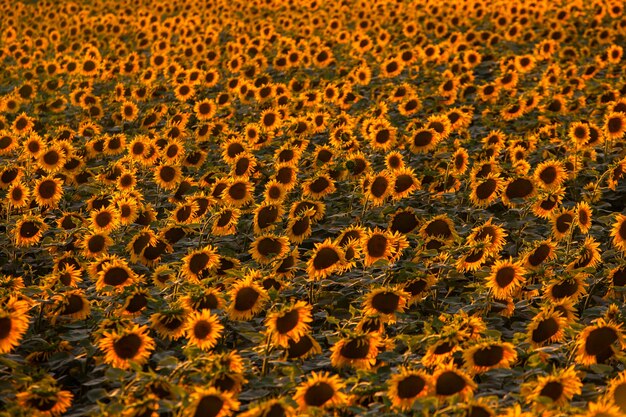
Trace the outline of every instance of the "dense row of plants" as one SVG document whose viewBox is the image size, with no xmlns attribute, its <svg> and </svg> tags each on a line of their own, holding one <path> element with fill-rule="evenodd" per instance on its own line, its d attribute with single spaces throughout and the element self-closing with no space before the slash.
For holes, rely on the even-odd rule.
<svg viewBox="0 0 626 417">
<path fill-rule="evenodd" d="M 626 277 L 626 68 L 623 57 L 626 17 L 622 1 L 412 1 L 226 0 L 43 1 L 0 4 L 0 403 L 1 416 L 291 416 L 300 415 L 575 416 L 626 416 L 626 335 L 623 324 Z"/>
</svg>

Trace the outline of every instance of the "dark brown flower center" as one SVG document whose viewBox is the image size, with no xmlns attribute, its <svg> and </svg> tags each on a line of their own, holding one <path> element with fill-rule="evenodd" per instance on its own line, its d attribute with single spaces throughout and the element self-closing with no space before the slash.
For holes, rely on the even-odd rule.
<svg viewBox="0 0 626 417">
<path fill-rule="evenodd" d="M 600 327 L 591 331 L 588 335 L 585 341 L 585 352 L 590 355 L 601 355 L 612 348 L 610 346 L 618 340 L 618 334 L 613 328 L 607 327 Z"/>
<path fill-rule="evenodd" d="M 199 320 L 194 324 L 193 329 L 193 333 L 195 338 L 201 340 L 203 340 L 211 333 L 212 329 L 211 323 L 205 320 Z"/>
<path fill-rule="evenodd" d="M 133 359 L 138 353 L 142 345 L 142 340 L 140 336 L 134 333 L 130 333 L 121 337 L 113 344 L 113 348 L 115 353 L 119 358 L 124 360 Z"/>
<path fill-rule="evenodd" d="M 534 192 L 534 186 L 531 181 L 525 178 L 519 178 L 510 182 L 507 186 L 505 192 L 506 196 L 510 199 L 517 198 L 524 198 L 528 196 Z"/>
<path fill-rule="evenodd" d="M 505 288 L 508 286 L 514 281 L 516 274 L 515 268 L 510 266 L 506 266 L 497 270 L 495 278 L 496 282 L 500 288 Z"/>
<path fill-rule="evenodd" d="M 305 403 L 310 406 L 314 406 L 319 407 L 323 405 L 328 401 L 334 396 L 335 392 L 332 386 L 327 383 L 322 381 L 315 384 L 307 388 L 304 397 Z"/>
<path fill-rule="evenodd" d="M 392 292 L 381 292 L 373 296 L 371 303 L 372 307 L 384 314 L 391 314 L 395 312 L 398 308 L 400 301 L 400 296 Z"/>
<path fill-rule="evenodd" d="M 247 311 L 252 309 L 255 305 L 260 295 L 254 288 L 248 287 L 243 287 L 237 291 L 234 308 L 238 311 Z"/>
<path fill-rule="evenodd" d="M 224 401 L 219 397 L 215 395 L 205 395 L 199 401 L 194 414 L 194 417 L 217 417 L 220 413 L 224 405 Z"/>
<path fill-rule="evenodd" d="M 75 294 L 71 294 L 67 299 L 67 303 L 61 313 L 63 315 L 68 315 L 77 313 L 82 311 L 85 306 L 84 300 L 79 295 Z"/>
<path fill-rule="evenodd" d="M 453 371 L 445 371 L 437 378 L 435 386 L 435 391 L 437 395 L 448 396 L 456 394 L 460 392 L 465 388 L 467 384 L 464 378 Z"/>
<path fill-rule="evenodd" d="M 554 317 L 550 317 L 539 322 L 537 326 L 532 332 L 531 337 L 533 342 L 538 343 L 542 343 L 547 341 L 558 333 L 559 329 L 560 329 L 558 321 Z"/>
<path fill-rule="evenodd" d="M 119 267 L 112 267 L 108 268 L 104 274 L 104 282 L 106 285 L 117 286 L 122 284 L 126 282 L 130 277 L 129 273 L 125 268 Z"/>
<path fill-rule="evenodd" d="M 549 397 L 552 401 L 556 401 L 560 398 L 563 393 L 564 389 L 563 384 L 557 381 L 551 381 L 544 385 L 539 394 L 540 396 Z"/>
<path fill-rule="evenodd" d="M 297 309 L 292 309 L 276 319 L 276 327 L 277 331 L 281 334 L 286 334 L 297 326 L 299 322 L 299 313 Z"/>
<path fill-rule="evenodd" d="M 339 262 L 341 258 L 335 249 L 330 247 L 324 247 L 317 252 L 313 261 L 313 266 L 316 270 L 321 271 L 327 269 Z"/>
<path fill-rule="evenodd" d="M 426 386 L 426 381 L 421 377 L 417 375 L 409 375 L 403 379 L 398 382 L 397 387 L 398 397 L 402 399 L 408 399 L 413 398 L 420 394 L 424 390 Z"/>
<path fill-rule="evenodd" d="M 484 347 L 474 352 L 473 357 L 474 364 L 477 366 L 486 367 L 491 367 L 499 364 L 503 358 L 504 354 L 504 350 L 501 346 L 495 345 L 489 345 L 491 346 Z"/>
</svg>

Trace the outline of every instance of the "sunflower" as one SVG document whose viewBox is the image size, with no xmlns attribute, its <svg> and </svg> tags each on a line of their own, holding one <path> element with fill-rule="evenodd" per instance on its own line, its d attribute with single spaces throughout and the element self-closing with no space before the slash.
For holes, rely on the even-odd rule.
<svg viewBox="0 0 626 417">
<path fill-rule="evenodd" d="M 273 417 L 271 416 L 280 417 L 296 417 L 297 414 L 295 409 L 284 399 L 268 399 L 270 400 L 265 400 L 257 404 L 252 404 L 247 411 L 239 414 L 239 417 Z"/>
<path fill-rule="evenodd" d="M 549 281 L 544 291 L 545 296 L 551 301 L 557 301 L 568 298 L 575 302 L 587 292 L 585 285 L 586 274 L 577 274 L 573 276 L 566 274 Z"/>
<path fill-rule="evenodd" d="M 119 214 L 119 218 L 118 219 L 121 225 L 130 225 L 138 218 L 139 214 L 139 204 L 135 198 L 129 197 L 120 197 L 115 201 L 115 205 Z"/>
<path fill-rule="evenodd" d="M 336 190 L 333 179 L 326 174 L 321 174 L 302 183 L 303 197 L 310 197 L 318 199 L 321 199 L 335 192 Z"/>
<path fill-rule="evenodd" d="M 178 184 L 182 177 L 182 172 L 179 166 L 175 165 L 170 165 L 164 164 L 155 168 L 154 173 L 154 180 L 158 186 L 164 189 L 169 191 L 173 190 L 177 188 Z"/>
<path fill-rule="evenodd" d="M 60 179 L 49 176 L 40 179 L 35 183 L 34 192 L 35 200 L 37 204 L 43 207 L 56 208 L 63 195 L 62 182 Z"/>
<path fill-rule="evenodd" d="M 576 223 L 576 213 L 572 210 L 566 209 L 562 209 L 559 213 L 552 216 L 552 233 L 555 239 L 560 240 L 564 239 L 570 232 L 572 228 Z"/>
<path fill-rule="evenodd" d="M 577 414 L 576 413 L 575 417 L 623 417 L 623 413 L 619 406 L 610 401 L 608 398 L 605 397 L 595 402 L 589 402 L 587 406 L 587 411 L 583 413 Z"/>
<path fill-rule="evenodd" d="M 228 184 L 221 196 L 227 203 L 232 205 L 235 207 L 241 207 L 253 201 L 254 197 L 252 193 L 252 186 L 248 179 L 242 178 L 240 179 L 232 179 Z"/>
<path fill-rule="evenodd" d="M 611 379 L 607 385 L 607 389 L 603 397 L 611 403 L 615 404 L 619 408 L 622 413 L 626 413 L 626 371 L 622 371 L 615 377 Z"/>
<path fill-rule="evenodd" d="M 96 289 L 99 291 L 103 291 L 108 288 L 121 289 L 129 285 L 132 285 L 137 279 L 136 273 L 128 266 L 126 262 L 120 259 L 116 259 L 105 263 L 97 275 Z"/>
<path fill-rule="evenodd" d="M 108 234 L 118 228 L 120 224 L 119 219 L 119 211 L 112 207 L 102 207 L 101 209 L 92 211 L 90 216 L 91 224 L 91 228 L 96 232 Z"/>
<path fill-rule="evenodd" d="M 561 342 L 564 336 L 564 331 L 567 324 L 566 318 L 552 307 L 548 307 L 542 309 L 530 322 L 527 326 L 527 330 L 528 340 L 531 345 L 535 347 L 539 347 L 548 344 Z"/>
<path fill-rule="evenodd" d="M 311 256 L 307 262 L 307 271 L 309 279 L 316 280 L 324 279 L 334 273 L 343 269 L 345 265 L 345 254 L 343 249 L 331 242 L 330 237 L 323 242 L 315 244 Z"/>
<path fill-rule="evenodd" d="M 208 120 L 212 118 L 215 114 L 217 109 L 216 105 L 214 101 L 210 99 L 204 99 L 197 101 L 194 105 L 194 111 L 198 120 Z"/>
<path fill-rule="evenodd" d="M 233 394 L 227 391 L 222 391 L 214 387 L 205 388 L 197 387 L 189 397 L 189 405 L 182 411 L 182 415 L 186 417 L 208 416 L 219 417 L 228 417 L 238 410 L 240 403 L 236 399 Z"/>
<path fill-rule="evenodd" d="M 20 392 L 16 394 L 16 399 L 19 405 L 28 411 L 32 415 L 39 417 L 56 417 L 65 413 L 72 406 L 73 395 L 70 391 L 62 390 L 56 387 L 47 386 L 43 384 L 37 384 L 31 389 L 24 392 Z"/>
<path fill-rule="evenodd" d="M 613 139 L 619 139 L 623 137 L 626 132 L 626 115 L 621 112 L 613 112 L 608 114 L 607 114 L 605 118 L 604 131 L 607 137 Z"/>
<path fill-rule="evenodd" d="M 182 273 L 186 278 L 194 281 L 206 278 L 206 275 L 215 270 L 219 265 L 219 256 L 215 248 L 210 245 L 208 245 L 203 248 L 194 250 L 188 253 L 182 260 L 183 262 Z"/>
<path fill-rule="evenodd" d="M 394 185 L 393 178 L 391 174 L 385 171 L 382 171 L 377 174 L 373 174 L 366 177 L 362 181 L 364 192 L 365 200 L 370 203 L 375 207 L 383 205 L 387 197 L 392 193 Z"/>
<path fill-rule="evenodd" d="M 322 353 L 322 349 L 318 342 L 309 334 L 307 334 L 302 337 L 296 342 L 289 338 L 288 347 L 285 351 L 285 359 L 305 359 L 311 356 Z"/>
<path fill-rule="evenodd" d="M 579 250 L 578 256 L 571 263 L 567 265 L 567 270 L 571 270 L 581 268 L 587 268 L 596 267 L 600 263 L 601 259 L 600 248 L 599 250 L 600 243 L 595 241 L 594 237 L 588 236 L 585 240 L 582 246 Z"/>
<path fill-rule="evenodd" d="M 217 343 L 217 341 L 223 331 L 224 327 L 219 321 L 218 317 L 210 312 L 210 310 L 202 309 L 204 310 L 193 312 L 188 318 L 185 327 L 185 331 L 190 344 L 204 350 L 208 350 L 214 347 Z"/>
<path fill-rule="evenodd" d="M 470 194 L 470 200 L 475 206 L 483 208 L 492 205 L 497 199 L 504 186 L 504 183 L 498 174 L 490 173 L 479 181 L 475 179 L 470 186 L 472 191 Z"/>
<path fill-rule="evenodd" d="M 17 148 L 19 142 L 17 136 L 13 134 L 9 131 L 2 129 L 0 132 L 0 155 L 7 155 Z"/>
<path fill-rule="evenodd" d="M 289 240 L 293 243 L 299 244 L 303 242 L 306 238 L 310 236 L 312 232 L 312 223 L 311 218 L 314 212 L 312 208 L 292 218 L 290 218 L 287 227 L 287 233 Z"/>
<path fill-rule="evenodd" d="M 397 129 L 390 124 L 386 119 L 377 119 L 371 124 L 367 133 L 367 137 L 373 150 L 378 151 L 386 152 L 392 149 L 396 143 Z"/>
<path fill-rule="evenodd" d="M 419 219 L 412 208 L 408 207 L 409 208 L 401 208 L 396 211 L 391 217 L 388 228 L 392 233 L 398 233 L 406 235 L 412 232 L 416 229 L 419 224 Z"/>
<path fill-rule="evenodd" d="M 214 220 L 211 232 L 213 235 L 220 236 L 225 236 L 229 235 L 234 234 L 242 211 L 235 207 L 223 206 L 214 216 Z"/>
<path fill-rule="evenodd" d="M 576 341 L 576 362 L 583 365 L 592 365 L 598 363 L 604 363 L 626 347 L 626 343 L 622 331 L 621 324 L 619 324 L 599 318 L 595 323 L 584 328 L 578 335 Z"/>
<path fill-rule="evenodd" d="M 469 154 L 466 149 L 461 147 L 456 150 L 452 157 L 453 159 L 452 170 L 455 175 L 460 175 L 464 174 L 467 170 L 469 166 Z"/>
<path fill-rule="evenodd" d="M 56 173 L 62 169 L 67 160 L 67 154 L 57 145 L 55 145 L 41 151 L 38 157 L 38 161 L 37 162 L 40 168 L 50 174 Z"/>
<path fill-rule="evenodd" d="M 614 247 L 615 247 L 624 253 L 626 253 L 626 216 L 621 214 L 617 213 L 615 217 L 615 223 L 613 223 L 611 231 L 610 236 L 613 237 L 612 242 Z"/>
<path fill-rule="evenodd" d="M 149 336 L 147 326 L 140 326 L 136 324 L 131 327 L 126 329 L 109 331 L 105 331 L 98 342 L 98 346 L 105 354 L 104 361 L 116 368 L 127 369 L 133 364 L 141 365 L 147 361 L 155 347 L 155 341 Z"/>
<path fill-rule="evenodd" d="M 345 388 L 345 383 L 336 375 L 331 375 L 328 373 L 320 373 L 312 372 L 305 382 L 301 383 L 297 388 L 293 398 L 297 403 L 301 411 L 305 411 L 312 407 L 327 408 L 340 407 L 347 403 L 348 397 L 340 391 Z"/>
<path fill-rule="evenodd" d="M 31 215 L 23 214 L 20 219 L 16 221 L 13 231 L 13 236 L 16 246 L 21 246 L 23 247 L 35 245 L 40 241 L 43 234 L 48 228 L 48 226 L 40 215 Z"/>
<path fill-rule="evenodd" d="M 419 188 L 420 184 L 412 168 L 405 167 L 407 168 L 399 168 L 394 171 L 392 175 L 393 177 L 393 188 L 391 192 L 393 200 L 399 200 L 409 196 L 416 190 Z"/>
<path fill-rule="evenodd" d="M 424 224 L 420 229 L 420 234 L 424 239 L 433 238 L 438 238 L 448 242 L 453 240 L 458 236 L 453 222 L 448 216 L 447 214 L 442 214 L 434 217 Z"/>
<path fill-rule="evenodd" d="M 266 327 L 273 343 L 278 346 L 289 347 L 289 341 L 299 342 L 300 338 L 310 331 L 310 326 L 309 324 L 312 320 L 312 307 L 304 301 L 299 301 L 294 304 L 286 307 L 278 311 L 268 314 L 266 321 Z"/>
<path fill-rule="evenodd" d="M 402 366 L 397 373 L 392 374 L 387 383 L 388 387 L 387 395 L 391 401 L 392 406 L 403 411 L 410 410 L 417 399 L 428 395 L 429 386 L 431 385 L 430 376 L 423 371 L 419 370 L 413 370 Z"/>
<path fill-rule="evenodd" d="M 147 291 L 142 289 L 136 289 L 126 297 L 122 306 L 119 310 L 122 314 L 133 316 L 137 316 L 141 315 L 143 310 L 148 306 L 149 296 Z"/>
<path fill-rule="evenodd" d="M 476 246 L 470 248 L 467 253 L 461 256 L 457 261 L 455 265 L 458 271 L 464 272 L 467 271 L 475 271 L 479 269 L 486 260 L 488 256 L 487 249 Z"/>
<path fill-rule="evenodd" d="M 379 315 L 383 321 L 392 323 L 395 322 L 397 313 L 402 313 L 406 308 L 410 295 L 405 291 L 399 288 L 379 288 L 370 291 L 365 297 L 363 304 L 363 313 L 367 315 Z"/>
<path fill-rule="evenodd" d="M 413 132 L 412 133 L 409 139 L 409 147 L 412 153 L 417 154 L 422 153 L 426 153 L 433 149 L 442 139 L 441 135 L 433 128 L 420 128 Z"/>
<path fill-rule="evenodd" d="M 420 361 L 423 366 L 430 367 L 434 367 L 438 365 L 450 362 L 455 352 L 460 350 L 460 339 L 459 334 L 437 335 L 435 340 L 426 350 Z"/>
<path fill-rule="evenodd" d="M 521 393 L 525 398 L 527 402 L 533 403 L 537 409 L 542 409 L 549 405 L 559 407 L 563 407 L 571 400 L 573 396 L 581 394 L 582 383 L 580 378 L 577 375 L 573 365 L 569 367 L 559 369 L 551 375 L 539 376 L 536 380 L 530 381 L 522 385 L 521 389 Z M 545 397 L 551 401 L 544 401 L 538 402 L 540 397 Z"/>
<path fill-rule="evenodd" d="M 274 260 L 283 258 L 289 251 L 289 239 L 284 236 L 279 236 L 272 234 L 266 233 L 257 237 L 251 245 L 249 252 L 252 256 L 254 260 L 261 264 L 269 264 Z"/>
<path fill-rule="evenodd" d="M 532 206 L 532 211 L 537 217 L 545 219 L 550 219 L 559 208 L 565 194 L 565 188 L 561 187 L 550 191 L 540 191 Z"/>
<path fill-rule="evenodd" d="M 28 116 L 26 113 L 23 112 L 17 116 L 14 120 L 11 126 L 13 130 L 13 132 L 19 135 L 24 135 L 28 133 L 32 130 L 35 125 L 35 119 Z"/>
<path fill-rule="evenodd" d="M 524 283 L 524 275 L 526 271 L 520 264 L 509 259 L 510 260 L 496 260 L 491 269 L 491 274 L 485 279 L 487 280 L 486 287 L 490 289 L 495 299 L 506 300 Z"/>
<path fill-rule="evenodd" d="M 150 318 L 151 326 L 161 338 L 171 340 L 178 340 L 185 332 L 185 327 L 187 322 L 186 311 L 182 309 L 175 309 L 173 310 L 168 310 L 152 314 Z"/>
<path fill-rule="evenodd" d="M 566 178 L 566 172 L 563 165 L 560 161 L 552 160 L 541 162 L 535 169 L 533 177 L 540 187 L 550 190 L 559 188 Z"/>
<path fill-rule="evenodd" d="M 473 228 L 467 239 L 467 243 L 473 245 L 484 241 L 486 251 L 490 254 L 497 255 L 502 249 L 506 242 L 507 233 L 503 227 L 492 223 L 493 218 L 490 218 L 487 222 L 482 225 Z"/>
<path fill-rule="evenodd" d="M 507 182 L 504 188 L 504 191 L 501 196 L 504 204 L 509 207 L 516 207 L 516 200 L 525 200 L 534 196 L 536 192 L 536 188 L 532 180 L 524 177 L 517 178 L 510 178 Z"/>
<path fill-rule="evenodd" d="M 67 292 L 54 297 L 56 309 L 56 314 L 59 316 L 79 320 L 85 319 L 90 313 L 90 301 L 85 296 L 81 290 L 72 290 L 74 291 Z"/>
<path fill-rule="evenodd" d="M 517 353 L 513 344 L 507 342 L 489 341 L 481 341 L 464 350 L 463 355 L 464 365 L 474 373 L 484 373 L 491 369 L 502 368 L 508 368 L 517 361 Z"/>
<path fill-rule="evenodd" d="M 537 243 L 533 249 L 529 251 L 523 256 L 524 262 L 524 267 L 533 270 L 538 268 L 546 262 L 556 257 L 556 249 L 557 245 L 549 239 Z"/>
<path fill-rule="evenodd" d="M 429 274 L 424 277 L 418 277 L 413 279 L 409 281 L 404 285 L 403 290 L 409 294 L 408 306 L 409 305 L 416 303 L 424 298 L 428 295 L 428 292 L 431 288 L 437 281 L 437 277 L 433 274 Z"/>
<path fill-rule="evenodd" d="M 25 302 L 12 297 L 0 311 L 0 354 L 9 353 L 14 347 L 18 346 L 22 338 L 28 329 L 29 325 L 28 307 L 24 304 Z M 19 307 L 17 310 L 13 307 Z"/>
<path fill-rule="evenodd" d="M 258 277 L 256 273 L 250 273 L 243 279 L 238 281 L 230 288 L 229 293 L 231 300 L 230 305 L 228 309 L 231 320 L 248 320 L 252 318 L 263 309 L 269 298 L 268 292 L 253 279 Z"/>
<path fill-rule="evenodd" d="M 296 246 L 288 255 L 278 262 L 273 272 L 277 277 L 279 279 L 285 278 L 289 279 L 293 277 L 297 269 L 298 269 L 297 264 L 299 256 L 299 252 Z"/>
<path fill-rule="evenodd" d="M 375 365 L 381 341 L 379 333 L 364 333 L 362 334 L 357 334 L 341 339 L 331 347 L 331 365 L 338 368 L 346 366 L 367 370 Z"/>
<path fill-rule="evenodd" d="M 461 370 L 457 369 L 452 365 L 446 365 L 438 368 L 431 377 L 431 394 L 441 398 L 447 398 L 454 395 L 457 395 L 464 399 L 472 395 L 476 385 L 469 376 Z"/>
</svg>

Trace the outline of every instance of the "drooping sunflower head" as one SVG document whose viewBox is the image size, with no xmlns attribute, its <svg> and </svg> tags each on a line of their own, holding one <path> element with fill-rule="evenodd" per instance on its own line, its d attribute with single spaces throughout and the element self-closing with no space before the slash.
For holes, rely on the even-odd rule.
<svg viewBox="0 0 626 417">
<path fill-rule="evenodd" d="M 454 365 L 446 365 L 437 369 L 432 376 L 431 390 L 431 394 L 441 398 L 448 398 L 457 395 L 463 398 L 465 398 L 471 395 L 476 387 L 476 385 L 469 375 L 453 366 Z"/>
<path fill-rule="evenodd" d="M 344 405 L 347 400 L 347 396 L 341 391 L 346 384 L 336 375 L 331 375 L 327 373 L 318 373 L 312 372 L 305 382 L 299 385 L 293 398 L 298 404 L 301 410 L 306 410 L 313 407 L 317 407 L 326 409 Z"/>
<path fill-rule="evenodd" d="M 531 321 L 527 326 L 528 340 L 533 346 L 541 346 L 550 343 L 556 343 L 561 341 L 564 336 L 564 331 L 567 324 L 567 321 L 560 312 L 556 312 L 553 308 L 548 307 L 541 310 Z"/>
<path fill-rule="evenodd" d="M 185 410 L 185 415 L 194 416 L 205 416 L 224 417 L 229 416 L 239 409 L 240 402 L 235 399 L 233 394 L 227 391 L 222 391 L 214 387 L 205 388 L 197 387 L 189 397 L 188 410 Z"/>
<path fill-rule="evenodd" d="M 345 265 L 345 257 L 344 250 L 340 247 L 331 242 L 330 238 L 323 241 L 325 242 L 315 244 L 315 245 L 310 258 L 307 263 L 307 269 L 310 279 L 316 280 L 323 279 L 336 272 L 341 270 Z"/>
<path fill-rule="evenodd" d="M 540 376 L 534 381 L 530 381 L 522 386 L 521 393 L 526 397 L 527 401 L 532 402 L 537 409 L 541 409 L 551 405 L 563 407 L 571 400 L 573 396 L 581 393 L 582 383 L 573 366 L 567 368 L 562 368 L 550 375 Z M 545 397 L 548 401 L 543 401 L 539 402 L 540 397 Z"/>
<path fill-rule="evenodd" d="M 484 341 L 475 344 L 463 352 L 464 364 L 473 372 L 478 373 L 482 373 L 494 368 L 507 368 L 514 364 L 517 359 L 517 353 L 513 345 L 507 342 L 489 341 Z"/>
<path fill-rule="evenodd" d="M 579 333 L 576 342 L 577 352 L 576 361 L 584 365 L 591 365 L 597 363 L 604 363 L 616 355 L 615 354 L 626 346 L 622 330 L 621 325 L 613 322 L 602 319 L 598 319 L 595 323 L 586 327 Z"/>
<path fill-rule="evenodd" d="M 379 351 L 380 337 L 379 333 L 365 333 L 349 336 L 338 341 L 331 349 L 331 364 L 338 368 L 346 366 L 350 366 L 359 369 L 370 369 L 376 362 L 376 357 Z"/>
<path fill-rule="evenodd" d="M 363 310 L 365 314 L 375 315 L 376 314 L 380 315 L 385 321 L 394 322 L 397 313 L 403 312 L 406 307 L 410 295 L 403 290 L 398 288 L 378 288 L 369 292 L 365 298 L 363 304 Z"/>
<path fill-rule="evenodd" d="M 430 383 L 430 376 L 421 370 L 413 370 L 402 367 L 399 372 L 392 375 L 388 382 L 388 392 L 387 394 L 391 401 L 393 406 L 402 410 L 407 410 L 411 408 L 416 399 L 426 396 L 428 394 Z"/>
<path fill-rule="evenodd" d="M 231 300 L 229 308 L 229 314 L 232 320 L 247 320 L 253 317 L 262 310 L 269 298 L 267 292 L 260 284 L 256 282 L 255 277 L 260 277 L 255 272 L 249 272 L 246 278 L 235 283 L 231 288 L 229 292 Z"/>
<path fill-rule="evenodd" d="M 251 245 L 250 252 L 253 258 L 260 264 L 269 264 L 272 260 L 284 257 L 289 252 L 289 241 L 287 237 L 274 235 L 267 233 L 257 237 Z"/>
</svg>

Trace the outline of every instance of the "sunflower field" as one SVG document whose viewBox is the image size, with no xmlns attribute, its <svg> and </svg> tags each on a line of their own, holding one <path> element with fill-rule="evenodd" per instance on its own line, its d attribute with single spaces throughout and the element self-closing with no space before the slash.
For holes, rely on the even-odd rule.
<svg viewBox="0 0 626 417">
<path fill-rule="evenodd" d="M 0 417 L 116 416 L 129 417 L 290 417 L 301 416 L 626 417 L 626 90 L 626 4 L 621 0 L 337 0 L 25 0 L 0 3 Z"/>
</svg>

